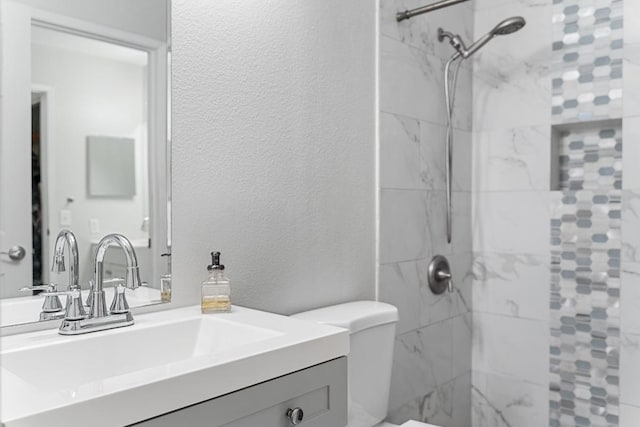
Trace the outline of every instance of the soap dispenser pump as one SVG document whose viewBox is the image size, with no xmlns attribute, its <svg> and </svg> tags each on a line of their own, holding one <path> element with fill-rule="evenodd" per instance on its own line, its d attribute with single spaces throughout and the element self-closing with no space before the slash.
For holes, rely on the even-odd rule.
<svg viewBox="0 0 640 427">
<path fill-rule="evenodd" d="M 224 276 L 225 265 L 220 264 L 220 252 L 211 252 L 212 263 L 206 267 L 210 275 L 206 280 L 202 282 L 201 295 L 201 309 L 202 313 L 228 312 L 231 311 L 230 286 L 229 279 Z"/>
</svg>

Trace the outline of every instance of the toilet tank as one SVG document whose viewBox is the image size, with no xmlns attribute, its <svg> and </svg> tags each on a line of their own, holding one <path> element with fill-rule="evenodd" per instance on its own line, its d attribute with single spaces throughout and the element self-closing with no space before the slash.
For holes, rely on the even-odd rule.
<svg viewBox="0 0 640 427">
<path fill-rule="evenodd" d="M 389 304 L 372 301 L 357 301 L 309 311 L 297 314 L 292 317 L 345 328 L 350 331 L 350 352 L 348 358 L 349 414 L 349 427 L 372 427 L 384 419 L 387 414 L 395 332 L 398 315 L 397 308 Z"/>
</svg>

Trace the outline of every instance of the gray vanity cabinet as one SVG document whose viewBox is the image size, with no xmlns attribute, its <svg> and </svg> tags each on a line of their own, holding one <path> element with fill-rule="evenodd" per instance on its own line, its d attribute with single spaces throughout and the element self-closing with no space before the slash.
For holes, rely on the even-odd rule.
<svg viewBox="0 0 640 427">
<path fill-rule="evenodd" d="M 344 427 L 347 423 L 347 358 L 343 357 L 280 377 L 222 396 L 209 400 L 135 424 L 136 426 L 153 427 L 174 427 L 178 426 L 201 427 L 288 427 L 295 424 L 290 420 L 302 414 L 302 419 L 297 425 L 304 427 Z"/>
</svg>

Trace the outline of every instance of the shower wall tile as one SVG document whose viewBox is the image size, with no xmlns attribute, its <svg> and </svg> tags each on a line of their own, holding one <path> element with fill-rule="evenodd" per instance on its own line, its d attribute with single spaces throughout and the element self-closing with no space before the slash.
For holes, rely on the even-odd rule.
<svg viewBox="0 0 640 427">
<path fill-rule="evenodd" d="M 453 191 L 459 191 L 470 192 L 472 189 L 472 182 L 473 136 L 471 132 L 454 128 L 453 137 L 453 166 L 452 170 L 453 174 Z"/>
<path fill-rule="evenodd" d="M 474 371 L 477 371 L 511 377 L 516 380 L 525 381 L 547 387 L 548 381 L 549 363 L 548 359 L 549 331 L 549 320 L 532 320 L 485 313 L 473 312 L 473 355 L 472 364 Z"/>
<path fill-rule="evenodd" d="M 435 412 L 435 414 L 427 417 L 420 417 L 423 421 L 432 423 L 438 425 L 456 427 L 471 427 L 471 372 L 469 371 L 449 383 L 444 388 L 443 410 L 439 411 L 435 411 L 428 409 L 429 413 Z"/>
<path fill-rule="evenodd" d="M 638 420 L 640 420 L 640 407 L 633 406 L 629 405 L 621 404 L 620 407 L 620 417 L 619 422 L 620 427 L 637 427 L 638 423 Z"/>
<path fill-rule="evenodd" d="M 552 24 L 551 20 L 553 0 L 483 0 L 477 2 L 474 17 L 474 31 L 476 40 L 491 30 L 501 21 L 511 16 L 521 16 L 525 18 L 526 26 L 515 33 L 505 36 L 498 36 L 477 53 L 478 58 L 485 54 L 496 55 L 513 58 L 521 58 L 530 63 L 542 64 L 549 60 L 550 49 L 552 42 Z"/>
<path fill-rule="evenodd" d="M 624 40 L 625 44 L 640 44 L 640 26 L 637 25 L 637 22 L 632 22 L 632 25 L 624 25 Z M 637 0 L 624 0 L 624 15 L 628 17 L 636 17 L 640 16 L 640 2 Z"/>
<path fill-rule="evenodd" d="M 496 9 L 501 11 L 506 7 L 510 7 L 509 13 L 505 12 L 505 16 L 511 16 L 515 13 L 513 9 L 519 10 L 521 13 L 528 8 L 542 7 L 550 4 L 549 0 L 472 0 L 471 3 L 477 14 L 487 10 L 488 9 Z"/>
<path fill-rule="evenodd" d="M 380 65 L 380 78 L 386 83 L 380 87 L 380 107 L 383 112 L 391 112 L 433 123 L 445 125 L 444 98 L 444 93 L 442 89 L 443 79 L 441 71 L 444 64 L 440 58 L 426 54 L 418 49 L 382 35 L 380 39 L 381 60 Z"/>
<path fill-rule="evenodd" d="M 484 252 L 476 255 L 474 259 L 473 272 L 474 276 L 473 295 L 473 311 L 544 321 L 548 319 L 549 291 L 549 256 L 541 256 L 521 254 L 501 254 Z"/>
<path fill-rule="evenodd" d="M 400 335 L 396 338 L 394 353 L 394 358 L 397 362 L 393 366 L 391 386 L 390 408 L 395 409 L 414 399 L 425 395 L 435 390 L 437 386 L 445 384 L 452 380 L 453 364 L 451 354 L 453 342 L 453 320 L 448 319 L 408 333 Z"/>
<path fill-rule="evenodd" d="M 532 1 L 525 0 L 521 1 L 484 1 L 477 3 L 474 23 L 475 39 L 479 38 L 493 28 L 501 20 L 511 16 L 524 16 L 528 24 L 518 32 L 502 37 L 497 37 L 485 46 L 476 55 L 474 61 L 473 104 L 473 132 L 500 129 L 507 129 L 548 124 L 549 120 L 548 110 L 551 99 L 551 86 L 549 80 L 549 67 L 551 56 L 551 0 L 540 0 Z"/>
<path fill-rule="evenodd" d="M 427 192 L 423 191 L 397 190 L 380 190 L 380 236 L 379 249 L 380 263 L 386 263 L 415 260 L 427 257 L 428 238 L 432 237 L 429 232 L 426 206 L 427 200 Z"/>
<path fill-rule="evenodd" d="M 473 89 L 475 70 L 465 65 L 460 67 L 456 83 L 456 89 L 454 98 L 453 119 L 453 127 L 468 131 L 472 130 L 473 123 L 472 104 Z M 441 92 L 444 92 L 444 77 L 442 74 L 442 83 L 440 87 Z M 443 59 L 443 69 L 446 62 Z M 444 107 L 442 112 L 446 111 Z M 444 123 L 446 124 L 446 119 Z"/>
<path fill-rule="evenodd" d="M 466 313 L 452 319 L 452 354 L 453 358 L 452 363 L 453 377 L 457 377 L 467 372 L 471 364 L 472 336 L 472 332 L 473 322 L 472 313 Z"/>
<path fill-rule="evenodd" d="M 473 186 L 475 191 L 507 191 L 548 190 L 550 175 L 550 126 L 538 126 L 512 129 L 503 129 L 475 133 L 473 145 L 474 154 Z"/>
<path fill-rule="evenodd" d="M 446 126 L 425 122 L 420 122 L 420 138 L 421 142 L 420 151 L 421 166 L 420 171 L 420 176 L 423 186 L 429 189 L 442 190 L 446 189 L 445 175 L 446 153 L 445 149 L 446 137 Z M 471 132 L 459 129 L 453 129 L 453 156 L 452 160 L 453 186 L 453 191 L 471 191 L 471 161 L 472 157 Z"/>
<path fill-rule="evenodd" d="M 623 147 L 623 156 L 622 158 L 624 174 L 622 182 L 622 188 L 626 190 L 640 190 L 640 169 L 637 165 L 640 158 L 640 116 L 624 117 L 622 130 L 623 134 L 623 140 L 628 142 Z M 634 93 L 638 93 L 638 98 L 640 98 L 640 88 Z M 638 70 L 636 76 L 640 75 L 640 70 Z"/>
<path fill-rule="evenodd" d="M 628 405 L 640 406 L 640 365 L 638 362 L 640 359 L 640 334 L 628 333 L 624 332 L 621 339 L 620 358 L 620 402 Z"/>
<path fill-rule="evenodd" d="M 420 176 L 423 183 L 427 188 L 437 190 L 445 190 L 445 168 L 446 161 L 445 153 L 446 131 L 446 125 L 440 125 L 426 122 L 422 122 L 420 130 L 421 148 L 420 156 L 421 160 Z M 461 131 L 457 130 L 454 133 L 454 137 L 459 137 Z M 453 169 L 454 173 L 460 170 L 454 165 Z M 455 147 L 459 145 L 457 139 Z"/>
<path fill-rule="evenodd" d="M 464 40 L 473 40 L 473 8 L 467 3 L 458 5 L 454 7 L 441 9 L 419 17 L 397 23 L 395 17 L 397 12 L 417 8 L 425 5 L 424 0 L 380 0 L 380 7 L 381 23 L 380 32 L 384 35 L 395 39 L 417 48 L 430 55 L 436 56 L 447 60 L 453 53 L 452 47 L 447 43 L 438 42 L 437 37 L 439 27 L 455 34 L 460 34 Z"/>
<path fill-rule="evenodd" d="M 553 244 L 551 286 L 550 407 L 552 423 L 563 426 L 585 419 L 591 421 L 592 425 L 617 425 L 619 389 L 620 319 L 620 266 L 621 248 L 620 191 L 604 186 L 596 191 L 564 191 L 562 201 L 552 216 L 551 233 Z"/>
<path fill-rule="evenodd" d="M 473 98 L 474 102 L 473 127 L 474 131 L 482 131 L 543 125 L 549 122 L 549 114 L 543 107 L 548 110 L 551 100 L 551 89 L 549 83 L 549 71 L 548 62 L 541 58 L 530 58 L 505 54 L 493 54 L 489 52 L 484 52 L 475 59 L 474 66 Z M 541 57 L 545 54 L 540 52 Z"/>
<path fill-rule="evenodd" d="M 640 190 L 625 190 L 622 192 L 621 221 L 622 249 L 621 258 L 622 262 L 640 263 Z"/>
<path fill-rule="evenodd" d="M 452 316 L 456 316 L 472 312 L 472 305 L 474 281 L 473 272 L 473 252 L 465 252 L 463 253 L 455 253 L 451 258 L 450 263 L 454 279 L 454 288 L 452 310 Z"/>
<path fill-rule="evenodd" d="M 428 286 L 427 277 L 427 270 L 430 259 L 388 264 L 381 265 L 379 276 L 379 300 L 397 306 L 399 313 L 399 320 L 395 334 L 400 335 L 451 318 L 457 317 L 470 311 L 471 276 L 465 263 L 470 263 L 471 254 L 456 255 L 456 262 L 452 264 L 453 275 L 457 278 L 455 282 L 456 288 L 454 293 L 433 294 Z"/>
<path fill-rule="evenodd" d="M 636 116 L 640 116 L 640 79 L 637 78 L 640 74 L 640 42 L 636 43 L 626 43 L 624 47 L 623 82 L 624 93 L 629 95 L 623 97 L 624 117 Z"/>
<path fill-rule="evenodd" d="M 380 111 L 398 114 L 445 126 L 446 122 L 443 82 L 443 74 L 444 62 L 439 57 L 427 54 L 419 49 L 385 36 L 380 36 L 380 79 L 385 83 L 380 85 Z M 471 130 L 471 110 L 470 95 L 456 97 L 456 109 L 453 119 L 454 127 L 466 130 Z M 462 94 L 471 94 L 471 70 L 467 68 L 461 68 L 459 77 L 458 92 Z"/>
<path fill-rule="evenodd" d="M 579 127 L 572 127 L 559 130 L 556 135 L 557 154 L 559 161 L 559 189 L 572 191 L 585 190 L 604 192 L 608 189 L 622 189 L 622 151 L 623 147 L 621 121 L 616 119 L 604 122 L 595 122 Z M 592 204 L 606 204 L 606 200 L 602 202 L 593 200 L 585 203 Z M 589 224 L 584 225 L 578 224 L 579 228 L 589 228 Z M 566 196 L 573 196 L 567 192 Z"/>
<path fill-rule="evenodd" d="M 548 425 L 548 407 L 547 398 L 548 392 L 546 386 L 530 383 L 517 379 L 494 374 L 485 373 L 474 368 L 472 383 L 472 426 L 477 427 L 539 427 Z"/>
<path fill-rule="evenodd" d="M 380 158 L 385 160 L 380 162 L 380 188 L 391 189 L 425 189 L 426 185 L 421 181 L 420 136 L 420 124 L 418 120 L 389 113 L 380 113 Z"/>
<path fill-rule="evenodd" d="M 640 317 L 639 313 L 640 301 L 640 263 L 636 262 L 623 262 L 621 266 L 621 286 L 620 309 L 620 330 L 624 333 L 640 334 Z"/>
<path fill-rule="evenodd" d="M 430 392 L 406 402 L 401 407 L 390 409 L 388 421 L 397 424 L 401 424 L 411 419 L 449 427 L 471 427 L 471 421 L 471 386 L 470 371 L 442 385 L 437 386 L 434 390 Z"/>
<path fill-rule="evenodd" d="M 454 192 L 452 195 L 452 226 L 453 224 L 451 252 L 457 254 L 463 253 L 471 251 L 473 234 L 472 229 L 471 211 L 472 207 L 472 200 L 471 193 L 467 192 Z"/>
<path fill-rule="evenodd" d="M 597 4 L 566 0 L 555 4 L 553 10 L 553 88 L 552 117 L 555 123 L 561 123 L 622 117 L 623 35 L 623 1 L 603 1 Z"/>
<path fill-rule="evenodd" d="M 399 320 L 396 326 L 396 334 L 399 335 L 420 328 L 420 317 L 425 303 L 429 304 L 430 311 L 435 321 L 440 321 L 449 317 L 450 310 L 448 305 L 440 303 L 440 296 L 435 297 L 433 301 L 423 301 L 421 288 L 425 285 L 427 259 L 422 260 L 380 265 L 379 270 L 379 287 L 378 300 L 391 304 L 398 308 L 399 314 Z"/>
<path fill-rule="evenodd" d="M 380 36 L 380 80 L 385 83 L 380 85 L 380 105 L 381 111 L 399 114 L 404 116 L 437 123 L 444 123 L 445 116 L 443 111 L 444 95 L 441 90 L 441 79 L 438 74 L 443 63 L 440 59 L 428 55 L 418 49 L 386 36 Z M 420 97 L 416 94 L 426 94 Z"/>
<path fill-rule="evenodd" d="M 446 192 L 440 191 L 386 190 L 382 189 L 380 195 L 380 264 L 426 258 L 430 259 L 436 254 L 447 255 L 457 253 L 469 252 L 471 243 L 470 217 L 471 194 L 464 192 L 453 192 L 452 197 L 452 220 L 455 225 L 452 235 L 452 243 L 446 243 Z"/>
<path fill-rule="evenodd" d="M 474 194 L 474 209 L 472 222 L 473 234 L 473 252 L 516 253 L 534 254 L 543 256 L 549 254 L 549 240 L 548 233 L 550 192 L 479 192 Z"/>
</svg>

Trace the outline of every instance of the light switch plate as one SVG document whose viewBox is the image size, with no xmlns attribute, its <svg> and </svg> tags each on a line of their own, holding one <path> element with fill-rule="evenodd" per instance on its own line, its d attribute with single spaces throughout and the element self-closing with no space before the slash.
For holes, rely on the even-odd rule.
<svg viewBox="0 0 640 427">
<path fill-rule="evenodd" d="M 60 225 L 63 226 L 72 226 L 71 211 L 66 209 L 62 209 L 61 211 L 60 209 Z"/>
<path fill-rule="evenodd" d="M 100 224 L 98 219 L 90 219 L 89 223 L 90 225 L 90 232 L 94 234 L 96 234 L 100 232 Z"/>
</svg>

